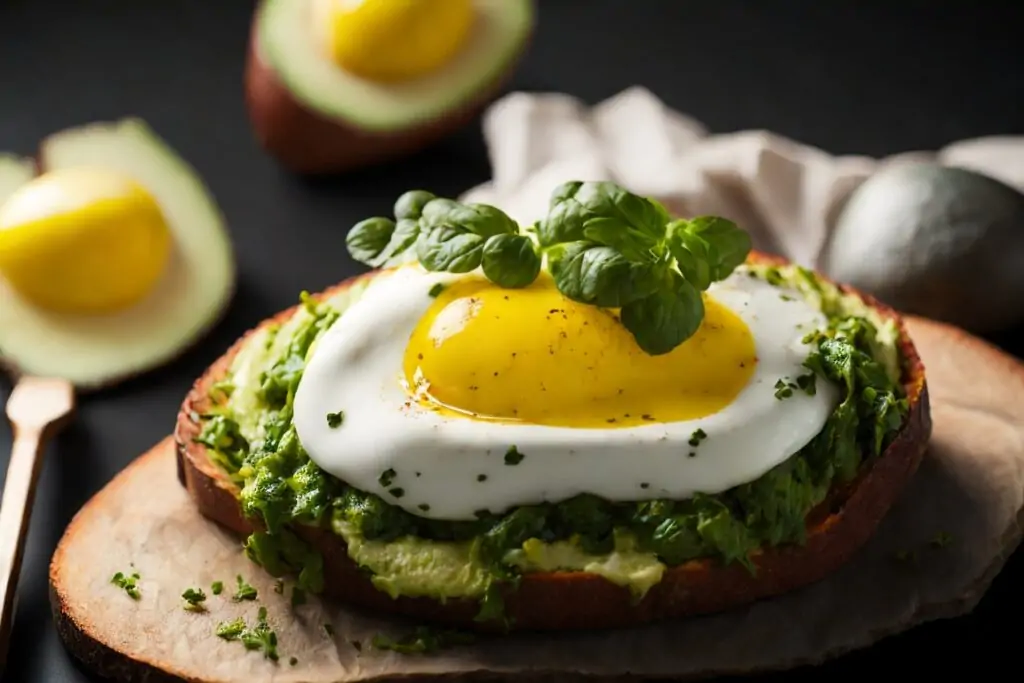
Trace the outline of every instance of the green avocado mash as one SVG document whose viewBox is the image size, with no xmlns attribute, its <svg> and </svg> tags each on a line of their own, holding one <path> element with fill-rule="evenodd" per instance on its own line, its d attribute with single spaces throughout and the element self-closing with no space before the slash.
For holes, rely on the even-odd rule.
<svg viewBox="0 0 1024 683">
<path fill-rule="evenodd" d="M 679 501 L 612 502 L 586 494 L 558 503 L 523 506 L 497 514 L 483 514 L 474 522 L 445 522 L 418 517 L 326 474 L 306 456 L 292 424 L 292 402 L 305 365 L 317 341 L 365 288 L 361 283 L 318 304 L 305 295 L 297 313 L 281 325 L 254 333 L 234 360 L 228 377 L 213 389 L 218 408 L 205 415 L 200 441 L 212 451 L 212 457 L 240 486 L 243 513 L 261 520 L 267 528 L 248 539 L 246 553 L 273 575 L 297 574 L 300 587 L 313 592 L 323 590 L 322 558 L 291 531 L 298 524 L 314 525 L 332 530 L 346 541 L 350 557 L 368 572 L 377 588 L 393 596 L 469 597 L 481 599 L 481 619 L 502 617 L 499 586 L 513 584 L 521 574 L 537 571 L 578 570 L 596 574 L 630 589 L 638 600 L 660 580 L 666 568 L 699 558 L 741 563 L 754 570 L 748 556 L 757 547 L 804 542 L 807 512 L 823 500 L 833 483 L 854 478 L 864 459 L 879 456 L 897 432 L 908 409 L 899 380 L 901 368 L 895 323 L 883 319 L 857 297 L 846 295 L 801 267 L 742 266 L 740 270 L 780 287 L 782 296 L 803 296 L 822 309 L 830 321 L 827 329 L 810 333 L 818 349 L 806 360 L 810 381 L 781 386 L 777 397 L 784 401 L 788 391 L 814 391 L 814 378 L 840 385 L 843 397 L 819 434 L 797 454 L 756 480 L 715 495 L 699 495 Z"/>
</svg>

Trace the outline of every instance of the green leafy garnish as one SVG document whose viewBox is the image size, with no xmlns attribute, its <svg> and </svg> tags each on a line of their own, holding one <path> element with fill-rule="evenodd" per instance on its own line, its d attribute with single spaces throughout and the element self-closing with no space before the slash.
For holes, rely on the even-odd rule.
<svg viewBox="0 0 1024 683">
<path fill-rule="evenodd" d="M 246 630 L 246 624 L 244 618 L 240 617 L 232 621 L 223 622 L 218 625 L 215 630 L 215 635 L 225 640 L 233 641 L 238 639 L 241 634 Z"/>
<path fill-rule="evenodd" d="M 139 572 L 133 572 L 129 575 L 122 572 L 116 572 L 111 579 L 111 583 L 121 588 L 134 600 L 140 600 L 141 594 L 137 586 L 137 582 L 140 578 Z"/>
<path fill-rule="evenodd" d="M 220 595 L 223 591 L 223 581 L 214 581 L 211 585 L 211 591 L 213 595 Z"/>
<path fill-rule="evenodd" d="M 233 598 L 235 602 L 256 600 L 258 596 L 257 590 L 251 585 L 246 582 L 241 575 L 236 576 L 237 586 L 236 592 Z"/>
<path fill-rule="evenodd" d="M 185 602 L 184 609 L 191 611 L 204 611 L 205 608 L 203 604 L 207 598 L 205 592 L 200 588 L 188 588 L 181 595 Z"/>
<path fill-rule="evenodd" d="M 383 487 L 389 487 L 394 480 L 397 475 L 396 471 L 392 468 L 387 468 L 389 469 L 384 470 L 378 478 L 378 483 Z"/>
<path fill-rule="evenodd" d="M 464 204 L 423 191 L 408 191 L 395 203 L 395 220 L 380 217 L 364 220 L 352 228 L 347 238 L 348 252 L 359 261 L 376 268 L 408 258 L 412 252 L 426 270 L 465 274 L 481 267 L 485 277 L 503 288 L 523 288 L 534 282 L 545 265 L 559 291 L 572 301 L 608 308 L 621 308 L 621 321 L 644 351 L 653 355 L 668 353 L 695 333 L 704 317 L 702 293 L 713 282 L 725 278 L 746 259 L 751 247 L 749 235 L 724 218 L 709 216 L 674 220 L 658 202 L 634 194 L 613 183 L 571 181 L 554 189 L 546 218 L 524 230 L 501 210 L 486 204 Z"/>
<path fill-rule="evenodd" d="M 267 621 L 267 612 L 265 607 L 261 607 L 258 612 L 257 623 L 251 629 L 242 617 L 229 622 L 223 622 L 216 627 L 215 635 L 227 641 L 238 641 L 248 650 L 261 650 L 266 658 L 276 662 L 279 658 L 277 647 L 277 635 L 270 627 Z"/>
<path fill-rule="evenodd" d="M 542 264 L 533 241 L 526 235 L 498 234 L 488 239 L 484 245 L 481 262 L 484 275 L 489 279 L 504 288 L 520 288 L 528 286 L 537 278 Z"/>
<path fill-rule="evenodd" d="M 524 454 L 520 453 L 515 445 L 509 447 L 504 457 L 504 461 L 506 465 L 511 466 L 518 465 L 525 458 Z"/>
<path fill-rule="evenodd" d="M 335 412 L 327 413 L 326 418 L 327 423 L 330 428 L 335 428 L 340 427 L 344 420 L 344 411 Z"/>
<path fill-rule="evenodd" d="M 477 637 L 471 633 L 452 630 L 439 630 L 424 626 L 417 626 L 414 631 L 395 638 L 382 634 L 376 634 L 372 639 L 372 646 L 379 650 L 393 651 L 403 654 L 430 654 L 454 646 L 474 643 Z"/>
</svg>

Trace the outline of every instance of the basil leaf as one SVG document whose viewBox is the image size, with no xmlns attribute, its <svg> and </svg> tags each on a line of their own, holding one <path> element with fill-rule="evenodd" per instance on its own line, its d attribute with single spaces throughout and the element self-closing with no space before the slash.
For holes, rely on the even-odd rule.
<svg viewBox="0 0 1024 683">
<path fill-rule="evenodd" d="M 607 181 L 587 182 L 574 181 L 558 186 L 552 194 L 547 218 L 540 223 L 538 235 L 541 245 L 545 246 L 587 239 L 618 248 L 624 242 L 629 245 L 631 256 L 647 248 L 648 243 L 657 243 L 664 237 L 666 224 L 669 219 L 668 212 L 659 204 L 629 192 L 615 184 Z M 587 234 L 587 227 L 593 219 L 604 219 L 610 222 L 599 228 L 600 234 Z M 631 234 L 626 237 L 614 237 L 613 225 Z"/>
<path fill-rule="evenodd" d="M 653 250 L 658 246 L 658 240 L 636 229 L 616 218 L 606 217 L 599 217 L 587 220 L 584 225 L 584 235 L 586 239 L 616 249 L 627 259 L 631 261 L 651 261 L 654 257 Z"/>
<path fill-rule="evenodd" d="M 350 230 L 346 237 L 346 247 L 353 259 L 367 265 L 376 266 L 377 258 L 387 247 L 396 228 L 396 224 L 392 220 L 381 217 L 376 217 L 360 221 Z"/>
<path fill-rule="evenodd" d="M 589 217 L 585 208 L 575 200 L 575 194 L 583 184 L 579 180 L 558 185 L 552 193 L 547 217 L 537 224 L 538 240 L 541 246 L 551 246 L 557 244 L 584 240 L 583 232 L 585 220 Z"/>
<path fill-rule="evenodd" d="M 699 328 L 704 316 L 704 304 L 700 291 L 676 273 L 672 273 L 657 291 L 642 299 L 629 303 L 621 308 L 621 322 L 633 335 L 640 347 L 649 355 L 659 355 L 670 352 L 695 333 Z"/>
<path fill-rule="evenodd" d="M 417 255 L 420 262 L 427 270 L 460 273 L 470 272 L 479 266 L 481 262 L 484 239 L 478 235 L 450 226 L 440 226 L 425 233 L 421 231 L 420 238 L 417 244 Z"/>
<path fill-rule="evenodd" d="M 396 219 L 410 219 L 414 220 L 419 219 L 426 204 L 436 198 L 434 194 L 423 190 L 411 190 L 402 194 L 395 203 L 393 211 Z"/>
<path fill-rule="evenodd" d="M 718 281 L 724 279 L 746 260 L 752 246 L 750 236 L 733 222 L 723 218 L 710 216 L 701 216 L 688 221 L 675 221 L 669 225 L 669 245 L 673 255 L 682 267 L 681 251 L 689 252 L 693 260 L 700 261 L 706 264 L 710 281 Z M 706 285 L 702 287 L 695 281 L 691 281 L 697 286 L 706 290 Z"/>
<path fill-rule="evenodd" d="M 549 251 L 549 269 L 560 292 L 572 300 L 604 307 L 619 307 L 647 296 L 657 290 L 660 280 L 658 267 L 652 263 L 632 263 L 614 249 L 585 241 L 577 241 L 555 247 Z"/>
<path fill-rule="evenodd" d="M 375 260 L 373 266 L 394 266 L 408 261 L 413 254 L 408 250 L 416 244 L 420 229 L 418 221 L 410 219 L 400 219 L 397 224 L 388 244 Z"/>
<path fill-rule="evenodd" d="M 500 234 L 490 237 L 484 244 L 482 255 L 482 268 L 485 276 L 493 282 L 504 288 L 522 288 L 532 283 L 538 276 L 541 266 L 541 261 L 530 238 L 523 235 Z"/>
<path fill-rule="evenodd" d="M 434 228 L 452 224 L 448 217 L 461 206 L 459 203 L 447 198 L 435 198 L 426 203 L 421 209 L 420 218 L 421 231 L 428 231 Z"/>
<path fill-rule="evenodd" d="M 645 198 L 632 193 L 612 182 L 583 182 L 574 195 L 574 199 L 582 205 L 591 216 L 615 218 L 623 224 L 656 240 L 664 238 L 666 222 L 664 208 L 651 202 Z"/>
<path fill-rule="evenodd" d="M 449 211 L 446 222 L 485 238 L 500 234 L 516 234 L 520 231 L 518 224 L 502 211 L 494 206 L 483 204 L 475 204 L 465 205 L 459 204 Z"/>
<path fill-rule="evenodd" d="M 706 290 L 713 281 L 711 267 L 709 263 L 709 246 L 703 239 L 688 232 L 685 228 L 687 224 L 685 221 L 676 221 L 669 225 L 669 236 L 668 243 L 669 249 L 683 277 L 699 290 Z"/>
</svg>

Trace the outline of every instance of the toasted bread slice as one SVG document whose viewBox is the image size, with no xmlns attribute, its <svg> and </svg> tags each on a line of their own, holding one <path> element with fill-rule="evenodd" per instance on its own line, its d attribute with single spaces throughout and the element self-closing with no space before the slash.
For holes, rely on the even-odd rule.
<svg viewBox="0 0 1024 683">
<path fill-rule="evenodd" d="M 855 295 L 898 325 L 904 384 L 910 409 L 899 433 L 881 457 L 868 461 L 852 483 L 834 488 L 827 500 L 809 514 L 806 544 L 770 547 L 756 551 L 751 558 L 757 570 L 754 574 L 736 563 L 726 565 L 711 559 L 696 560 L 668 569 L 661 580 L 637 603 L 628 589 L 596 575 L 573 571 L 524 573 L 517 589 L 505 595 L 506 609 L 514 628 L 540 630 L 609 628 L 643 623 L 665 618 L 711 613 L 786 592 L 818 580 L 839 568 L 868 540 L 919 465 L 931 433 L 931 419 L 923 365 L 899 315 L 882 304 L 845 286 L 841 291 Z M 258 522 L 242 517 L 238 500 L 239 490 L 209 457 L 205 447 L 195 441 L 202 426 L 192 418 L 210 408 L 209 390 L 223 376 L 248 335 L 244 336 L 199 378 L 181 406 L 175 430 L 179 477 L 203 515 L 241 534 L 251 533 Z M 442 602 L 427 598 L 391 597 L 375 588 L 365 573 L 349 558 L 344 540 L 327 530 L 302 525 L 295 530 L 324 555 L 327 596 L 370 609 L 480 630 L 495 627 L 474 621 L 479 606 L 476 600 L 452 599 Z M 749 261 L 768 265 L 784 265 L 784 261 L 755 252 Z M 371 274 L 348 280 L 318 296 L 326 297 Z M 293 307 L 261 324 L 280 323 L 293 314 Z"/>
</svg>

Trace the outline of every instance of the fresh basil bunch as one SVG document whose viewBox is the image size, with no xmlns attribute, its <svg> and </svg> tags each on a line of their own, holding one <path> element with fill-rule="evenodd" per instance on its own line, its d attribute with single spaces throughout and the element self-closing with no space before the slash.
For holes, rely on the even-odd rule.
<svg viewBox="0 0 1024 683">
<path fill-rule="evenodd" d="M 547 217 L 527 230 L 536 231 L 536 242 L 501 210 L 485 204 L 464 204 L 419 190 L 403 193 L 394 206 L 395 219 L 371 218 L 358 223 L 348 234 L 347 247 L 354 259 L 377 268 L 407 261 L 411 248 L 426 270 L 465 273 L 481 267 L 485 276 L 503 288 L 525 288 L 537 278 L 544 258 L 558 290 L 570 300 L 602 307 L 621 309 L 621 320 L 643 350 L 653 356 L 671 351 L 696 332 L 704 316 L 702 292 L 713 282 L 724 279 L 746 259 L 751 247 L 750 236 L 726 219 L 711 216 L 673 220 L 664 207 L 656 201 L 633 194 L 613 183 L 572 181 L 557 187 L 552 195 Z"/>
<path fill-rule="evenodd" d="M 395 220 L 379 217 L 361 221 L 350 230 L 346 240 L 349 253 L 358 261 L 374 267 L 386 267 L 407 261 L 407 251 L 415 247 L 415 256 L 426 270 L 459 273 L 470 272 L 481 266 L 486 277 L 502 287 L 509 288 L 525 287 L 535 280 L 541 268 L 541 257 L 532 239 L 520 233 L 519 225 L 498 208 L 483 204 L 464 204 L 420 190 L 405 192 L 397 201 L 394 208 Z"/>
</svg>

